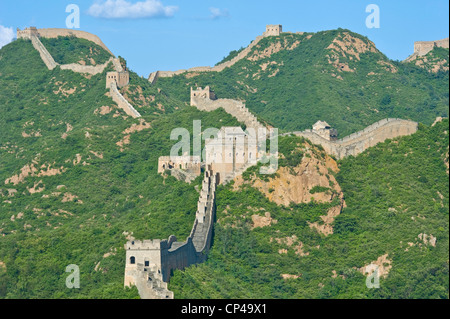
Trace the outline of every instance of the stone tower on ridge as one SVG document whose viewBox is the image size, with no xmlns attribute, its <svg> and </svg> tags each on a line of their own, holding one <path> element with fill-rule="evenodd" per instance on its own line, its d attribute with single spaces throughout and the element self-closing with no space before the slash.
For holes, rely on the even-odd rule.
<svg viewBox="0 0 450 319">
<path fill-rule="evenodd" d="M 129 81 L 129 72 L 127 71 L 122 71 L 120 72 L 114 71 L 112 72 L 107 72 L 106 83 L 106 88 L 109 88 L 112 82 L 115 82 L 118 88 L 121 88 L 128 85 Z"/>
<path fill-rule="evenodd" d="M 282 32 L 282 25 L 267 25 L 266 28 L 266 32 L 265 30 L 264 36 L 279 36 Z"/>
</svg>

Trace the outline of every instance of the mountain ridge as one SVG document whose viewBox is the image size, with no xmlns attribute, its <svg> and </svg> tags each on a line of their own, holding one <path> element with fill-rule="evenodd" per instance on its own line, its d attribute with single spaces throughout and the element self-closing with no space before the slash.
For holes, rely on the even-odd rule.
<svg viewBox="0 0 450 319">
<path fill-rule="evenodd" d="M 218 97 L 243 100 L 251 111 L 266 122 L 282 123 L 284 132 L 311 127 L 315 119 L 328 120 L 345 135 L 375 122 L 376 116 L 367 116 L 369 105 L 381 120 L 389 114 L 404 118 L 416 116 L 420 128 L 415 134 L 386 141 L 359 154 L 336 162 L 325 154 L 323 148 L 294 136 L 280 137 L 280 177 L 258 175 L 256 166 L 243 173 L 244 178 L 258 177 L 260 190 L 244 183 L 241 189 L 236 181 L 217 189 L 218 223 L 209 262 L 176 272 L 168 288 L 175 292 L 175 297 L 332 298 L 340 297 L 355 298 L 419 297 L 448 298 L 448 199 L 448 183 L 444 178 L 448 169 L 448 119 L 429 126 L 448 104 L 448 71 L 430 72 L 412 64 L 393 62 L 374 49 L 369 41 L 346 30 L 335 30 L 316 34 L 307 40 L 308 33 L 266 37 L 253 47 L 245 59 L 222 71 L 161 78 L 153 84 L 130 70 L 130 83 L 119 91 L 143 116 L 134 120 L 117 106 L 108 94 L 105 75 L 114 68 L 110 65 L 97 75 L 87 75 L 58 68 L 48 69 L 30 42 L 18 39 L 0 50 L 0 249 L 0 298 L 138 298 L 137 288 L 123 289 L 125 257 L 124 243 L 132 239 L 187 237 L 193 224 L 201 178 L 187 184 L 167 175 L 157 174 L 158 158 L 168 154 L 174 142 L 170 138 L 171 129 L 183 127 L 193 134 L 192 122 L 201 119 L 203 128 L 243 125 L 220 108 L 211 112 L 202 112 L 189 105 L 190 87 L 212 85 Z M 272 190 L 270 186 L 306 178 L 308 170 L 313 170 L 311 185 L 300 198 L 334 198 L 340 186 L 347 206 L 337 213 L 337 202 L 318 203 L 314 200 L 290 203 L 289 198 L 299 199 L 294 192 L 284 199 L 282 190 Z M 391 265 L 379 291 L 367 291 L 363 271 L 371 262 L 380 263 L 384 261 Z M 80 266 L 83 285 L 78 291 L 65 288 L 65 266 L 75 263 Z M 397 107 L 411 93 L 408 102 L 421 97 L 409 110 Z M 340 172 L 320 163 L 327 158 L 338 165 Z M 85 51 L 76 49 L 72 57 L 86 57 Z M 420 106 L 424 114 L 415 115 Z"/>
</svg>

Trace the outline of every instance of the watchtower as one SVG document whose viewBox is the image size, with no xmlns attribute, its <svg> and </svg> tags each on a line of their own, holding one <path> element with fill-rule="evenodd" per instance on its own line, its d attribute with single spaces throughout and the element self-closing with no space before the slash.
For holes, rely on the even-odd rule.
<svg viewBox="0 0 450 319">
<path fill-rule="evenodd" d="M 31 37 L 32 35 L 39 36 L 39 34 L 37 28 L 32 26 L 33 27 L 26 28 L 23 30 L 19 30 L 21 29 L 17 28 L 17 39 L 31 39 Z"/>
<path fill-rule="evenodd" d="M 127 286 L 136 285 L 135 278 L 135 271 L 137 270 L 138 266 L 159 269 L 161 269 L 161 240 L 155 239 L 157 240 L 131 241 L 127 242 L 125 246 L 126 254 L 125 280 L 124 284 Z"/>
<path fill-rule="evenodd" d="M 129 72 L 127 71 L 123 71 L 121 72 L 107 72 L 106 83 L 106 88 L 109 88 L 111 83 L 115 82 L 118 88 L 121 88 L 129 84 Z"/>
<path fill-rule="evenodd" d="M 252 141 L 247 133 L 243 131 L 241 127 L 222 127 L 219 131 L 216 138 L 206 140 L 205 145 L 205 164 L 210 167 L 213 172 L 219 174 L 219 183 L 222 183 L 226 177 L 238 171 L 242 168 L 249 162 L 256 163 L 257 157 L 257 147 L 256 143 L 251 143 Z"/>
<path fill-rule="evenodd" d="M 282 32 L 282 25 L 266 25 L 266 32 L 265 30 L 264 36 L 279 36 Z"/>
<path fill-rule="evenodd" d="M 333 141 L 337 140 L 337 131 L 336 129 L 332 129 L 330 125 L 327 122 L 318 120 L 313 126 L 313 130 L 312 131 L 322 137 L 328 140 Z"/>
<path fill-rule="evenodd" d="M 200 87 L 196 88 L 198 89 L 193 89 L 191 86 L 191 91 L 190 95 L 191 99 L 191 106 L 195 106 L 196 104 L 195 100 L 197 99 L 214 100 L 216 99 L 216 95 L 215 94 L 210 88 L 210 86 L 206 86 L 204 89 Z"/>
</svg>

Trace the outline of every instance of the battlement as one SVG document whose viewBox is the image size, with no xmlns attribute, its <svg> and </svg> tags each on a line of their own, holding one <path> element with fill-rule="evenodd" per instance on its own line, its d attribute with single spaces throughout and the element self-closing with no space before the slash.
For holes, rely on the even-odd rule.
<svg viewBox="0 0 450 319">
<path fill-rule="evenodd" d="M 160 249 L 161 245 L 161 240 L 159 239 L 155 239 L 153 240 L 149 240 L 137 241 L 139 240 L 128 241 L 125 245 L 125 249 L 128 250 L 149 250 Z"/>
</svg>

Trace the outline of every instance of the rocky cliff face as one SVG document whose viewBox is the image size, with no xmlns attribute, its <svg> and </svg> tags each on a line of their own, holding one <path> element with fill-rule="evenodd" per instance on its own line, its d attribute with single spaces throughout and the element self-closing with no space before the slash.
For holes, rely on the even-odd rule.
<svg viewBox="0 0 450 319">
<path fill-rule="evenodd" d="M 243 183 L 249 183 L 254 187 L 261 191 L 269 200 L 278 204 L 287 206 L 291 203 L 308 203 L 313 200 L 322 203 L 332 202 L 336 198 L 342 198 L 342 191 L 333 174 L 339 171 L 336 161 L 332 158 L 324 153 L 320 152 L 317 147 L 306 142 L 302 147 L 304 152 L 303 157 L 298 165 L 294 167 L 279 167 L 274 177 L 265 180 L 260 177 L 253 176 L 251 181 L 244 181 L 241 176 L 235 179 L 236 187 Z"/>
</svg>

